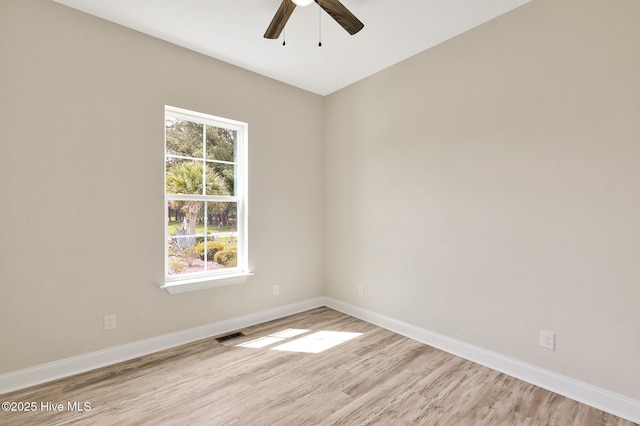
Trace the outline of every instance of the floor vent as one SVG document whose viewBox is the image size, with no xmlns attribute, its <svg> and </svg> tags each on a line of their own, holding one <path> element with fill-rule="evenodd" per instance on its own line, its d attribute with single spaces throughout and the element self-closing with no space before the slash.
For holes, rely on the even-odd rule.
<svg viewBox="0 0 640 426">
<path fill-rule="evenodd" d="M 236 332 L 234 333 L 216 338 L 215 339 L 217 342 L 222 343 L 229 340 L 239 337 L 245 336 L 244 333 L 240 332 Z"/>
</svg>

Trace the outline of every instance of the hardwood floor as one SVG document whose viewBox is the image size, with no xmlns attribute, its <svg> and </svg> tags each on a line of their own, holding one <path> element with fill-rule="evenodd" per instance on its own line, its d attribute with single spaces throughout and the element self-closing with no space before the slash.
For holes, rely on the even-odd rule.
<svg viewBox="0 0 640 426">
<path fill-rule="evenodd" d="M 0 425 L 362 425 L 634 425 L 632 423 L 505 375 L 446 353 L 328 308 L 319 308 L 243 330 L 246 336 L 220 343 L 212 338 L 61 380 L 0 396 L 0 401 L 35 402 L 36 412 L 0 412 Z M 319 353 L 306 353 L 272 349 L 284 344 L 307 342 L 306 346 L 297 345 L 299 349 L 319 350 L 337 338 L 354 336 L 346 333 L 362 334 Z M 270 340 L 282 339 L 262 348 L 236 346 L 271 335 Z M 290 329 L 309 330 L 295 337 L 284 338 L 276 333 Z M 90 404 L 90 411 L 72 410 L 86 403 Z M 63 404 L 62 411 L 52 411 L 56 404 Z M 316 335 L 320 331 L 345 332 Z"/>
</svg>

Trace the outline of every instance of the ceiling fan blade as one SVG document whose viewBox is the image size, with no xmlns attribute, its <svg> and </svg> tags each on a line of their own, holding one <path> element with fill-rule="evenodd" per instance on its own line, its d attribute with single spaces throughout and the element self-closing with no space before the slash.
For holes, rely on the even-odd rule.
<svg viewBox="0 0 640 426">
<path fill-rule="evenodd" d="M 315 2 L 335 20 L 351 35 L 355 34 L 361 30 L 365 25 L 357 18 L 338 0 L 315 0 Z"/>
<path fill-rule="evenodd" d="M 280 35 L 288 20 L 296 6 L 297 5 L 290 0 L 283 0 L 264 35 L 264 38 L 273 39 L 277 39 Z"/>
</svg>

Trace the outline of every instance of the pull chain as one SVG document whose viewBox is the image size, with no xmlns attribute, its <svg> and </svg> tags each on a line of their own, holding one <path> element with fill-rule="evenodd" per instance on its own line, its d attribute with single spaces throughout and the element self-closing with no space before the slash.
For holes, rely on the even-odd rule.
<svg viewBox="0 0 640 426">
<path fill-rule="evenodd" d="M 321 47 L 322 47 L 322 37 L 321 24 L 322 10 L 318 5 L 319 17 L 319 41 L 318 46 Z"/>
<path fill-rule="evenodd" d="M 285 46 L 286 44 L 286 26 L 283 30 L 283 41 L 282 46 Z"/>
</svg>

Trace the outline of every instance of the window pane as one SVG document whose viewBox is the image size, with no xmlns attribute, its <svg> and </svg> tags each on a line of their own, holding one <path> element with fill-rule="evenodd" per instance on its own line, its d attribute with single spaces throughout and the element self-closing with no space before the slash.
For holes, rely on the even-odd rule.
<svg viewBox="0 0 640 426">
<path fill-rule="evenodd" d="M 193 235 L 181 235 L 168 238 L 168 271 L 169 275 L 175 275 L 198 272 L 204 271 L 204 264 L 199 258 L 196 249 L 196 237 Z"/>
<path fill-rule="evenodd" d="M 172 200 L 167 203 L 168 226 L 167 233 L 168 237 L 174 237 L 184 235 L 189 235 L 197 237 L 204 237 L 205 231 L 205 218 L 204 202 L 187 200 Z M 199 238 L 199 243 L 203 238 Z"/>
<path fill-rule="evenodd" d="M 211 126 L 206 126 L 206 158 L 209 159 L 221 161 L 235 162 L 236 154 L 237 131 Z"/>
<path fill-rule="evenodd" d="M 193 122 L 182 120 L 167 118 L 165 122 L 166 142 L 166 150 L 167 154 L 191 157 L 198 158 L 202 158 L 203 136 L 203 125 Z"/>
<path fill-rule="evenodd" d="M 207 162 L 207 173 L 209 174 L 207 180 L 207 195 L 235 195 L 235 188 L 236 170 L 237 166 L 229 164 L 211 162 Z"/>
<path fill-rule="evenodd" d="M 208 267 L 212 269 L 228 268 L 237 266 L 238 235 L 237 228 L 237 203 L 233 202 L 207 202 L 208 226 L 208 233 L 207 237 L 211 244 L 215 244 L 216 252 L 212 254 L 214 263 Z"/>
<path fill-rule="evenodd" d="M 167 262 L 168 264 L 168 275 L 177 275 L 204 271 L 204 262 L 200 260 L 197 254 L 195 245 L 187 245 L 191 242 L 195 241 L 195 237 L 178 237 L 169 239 L 168 256 Z"/>
<path fill-rule="evenodd" d="M 203 161 L 172 159 L 168 157 L 166 167 L 167 167 L 166 176 L 166 192 L 172 194 L 190 194 L 203 195 Z"/>
<path fill-rule="evenodd" d="M 204 271 L 205 267 L 204 262 L 199 258 L 198 247 L 199 243 L 204 242 L 204 219 L 205 213 L 204 202 L 184 200 L 173 200 L 168 202 L 167 206 L 168 222 L 168 271 L 170 275 L 174 275 Z"/>
<path fill-rule="evenodd" d="M 176 234 L 176 228 L 181 228 L 188 229 L 187 216 L 185 213 L 186 203 L 185 201 L 179 201 L 169 201 L 167 208 L 168 223 L 167 236 L 172 236 Z"/>
</svg>

